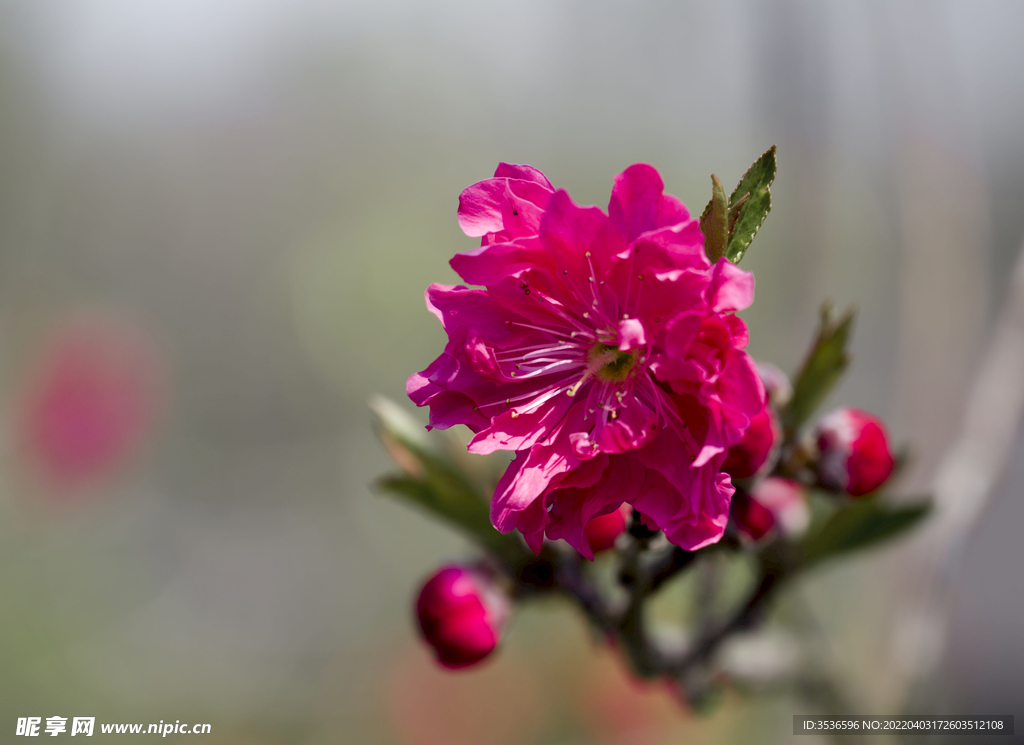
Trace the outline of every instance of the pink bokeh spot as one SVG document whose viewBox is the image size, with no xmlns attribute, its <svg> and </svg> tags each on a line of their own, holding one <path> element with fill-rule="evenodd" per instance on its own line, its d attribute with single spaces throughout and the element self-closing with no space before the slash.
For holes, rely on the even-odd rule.
<svg viewBox="0 0 1024 745">
<path fill-rule="evenodd" d="M 468 235 L 481 238 L 481 246 L 451 259 L 451 265 L 470 287 L 433 285 L 426 292 L 427 305 L 440 321 L 450 339 L 443 353 L 426 369 L 408 378 L 407 393 L 417 405 L 430 407 L 430 427 L 444 428 L 463 423 L 474 432 L 470 452 L 515 451 L 515 458 L 500 480 L 491 504 L 492 523 L 503 533 L 517 528 L 536 552 L 544 539 L 565 539 L 584 556 L 593 558 L 585 527 L 591 519 L 630 504 L 677 545 L 692 550 L 720 540 L 726 526 L 734 487 L 720 468 L 730 446 L 740 441 L 765 404 L 765 391 L 752 360 L 744 350 L 748 337 L 745 323 L 733 314 L 753 302 L 754 277 L 724 259 L 708 261 L 699 224 L 678 199 L 664 193 L 660 174 L 648 164 L 635 164 L 616 177 L 607 211 L 578 205 L 533 167 L 500 164 L 494 176 L 467 188 L 460 199 L 459 223 Z"/>
<path fill-rule="evenodd" d="M 123 462 L 150 427 L 158 402 L 158 368 L 152 346 L 136 332 L 114 321 L 93 319 L 73 319 L 56 331 L 33 366 L 27 388 L 22 395 L 19 427 L 30 459 L 45 477 L 66 486 L 73 486 L 107 474 Z"/>
</svg>

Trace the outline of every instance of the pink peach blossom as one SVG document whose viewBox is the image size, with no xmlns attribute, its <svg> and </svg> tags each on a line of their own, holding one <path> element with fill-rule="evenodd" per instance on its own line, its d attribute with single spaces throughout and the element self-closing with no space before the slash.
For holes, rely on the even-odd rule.
<svg viewBox="0 0 1024 745">
<path fill-rule="evenodd" d="M 725 528 L 734 487 L 720 468 L 730 445 L 739 442 L 765 402 L 764 388 L 746 348 L 748 328 L 734 313 L 753 302 L 754 277 L 723 258 L 712 264 L 705 254 L 699 224 L 678 199 L 664 193 L 660 174 L 648 164 L 632 165 L 616 178 L 607 211 L 576 205 L 565 190 L 554 190 L 542 173 L 530 167 L 500 164 L 494 176 L 465 189 L 460 199 L 459 222 L 467 234 L 481 237 L 481 246 L 450 260 L 462 280 L 483 289 L 434 284 L 426 292 L 426 302 L 450 338 L 444 352 L 423 371 L 408 378 L 407 392 L 416 405 L 430 405 L 430 426 L 444 428 L 463 423 L 476 433 L 468 447 L 472 453 L 512 450 L 517 454 L 498 484 L 491 506 L 492 523 L 502 532 L 518 529 L 537 552 L 544 537 L 565 539 L 586 557 L 593 556 L 584 531 L 588 520 L 630 504 L 675 544 L 693 550 L 719 540 Z"/>
</svg>

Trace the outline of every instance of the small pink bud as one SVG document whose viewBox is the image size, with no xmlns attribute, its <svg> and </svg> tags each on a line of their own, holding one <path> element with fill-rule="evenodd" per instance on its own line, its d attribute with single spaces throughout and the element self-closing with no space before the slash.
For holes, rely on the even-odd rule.
<svg viewBox="0 0 1024 745">
<path fill-rule="evenodd" d="M 730 448 L 720 470 L 729 474 L 735 479 L 747 479 L 757 474 L 768 461 L 774 447 L 779 440 L 781 432 L 777 419 L 770 406 L 765 406 L 761 412 L 754 416 L 749 427 L 742 440 Z"/>
<path fill-rule="evenodd" d="M 785 536 L 796 537 L 803 533 L 810 523 L 810 511 L 804 488 L 801 484 L 788 479 L 772 476 L 759 481 L 751 491 L 751 498 L 770 511 L 774 518 L 775 523 Z"/>
<path fill-rule="evenodd" d="M 818 476 L 822 483 L 834 489 L 844 491 L 853 496 L 862 496 L 875 490 L 889 478 L 894 466 L 894 461 L 884 425 L 881 420 L 869 413 L 858 409 L 844 408 L 836 411 L 823 418 L 818 424 L 815 431 L 820 455 L 818 466 Z"/>
<path fill-rule="evenodd" d="M 626 530 L 628 511 L 631 509 L 627 505 L 623 505 L 608 514 L 598 516 L 589 520 L 585 527 L 586 537 L 594 554 L 607 550 L 613 547 L 618 536 Z"/>
<path fill-rule="evenodd" d="M 509 599 L 481 569 L 450 563 L 442 567 L 426 582 L 420 592 L 416 606 L 417 617 L 423 637 L 433 648 L 440 664 L 451 669 L 455 669 L 471 666 L 488 656 L 498 644 L 509 609 Z"/>
<path fill-rule="evenodd" d="M 805 531 L 810 521 L 810 512 L 803 486 L 794 481 L 778 477 L 768 477 L 758 482 L 749 493 L 739 489 L 734 495 L 733 518 L 741 533 L 752 541 L 758 541 L 775 528 L 788 537 L 797 537 Z"/>
<path fill-rule="evenodd" d="M 770 532 L 775 526 L 775 517 L 770 510 L 755 500 L 751 496 L 741 489 L 737 489 L 733 497 L 731 513 L 733 519 L 741 534 L 751 541 L 758 541 Z"/>
</svg>

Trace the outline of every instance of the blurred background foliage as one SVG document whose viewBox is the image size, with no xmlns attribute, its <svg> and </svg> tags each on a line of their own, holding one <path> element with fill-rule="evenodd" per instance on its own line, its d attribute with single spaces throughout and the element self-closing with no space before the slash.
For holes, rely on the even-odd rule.
<svg viewBox="0 0 1024 745">
<path fill-rule="evenodd" d="M 519 613 L 499 658 L 478 671 L 454 675 L 436 669 L 414 635 L 409 602 L 419 579 L 465 547 L 451 531 L 370 492 L 369 483 L 389 466 L 371 432 L 366 400 L 374 392 L 401 399 L 405 378 L 435 357 L 445 338 L 421 299 L 429 282 L 456 282 L 446 259 L 472 246 L 454 220 L 458 192 L 504 161 L 534 164 L 582 203 L 606 204 L 613 176 L 634 161 L 649 161 L 696 214 L 707 201 L 712 171 L 731 184 L 769 144 L 779 145 L 774 209 L 743 265 L 758 277 L 756 304 L 746 314 L 754 357 L 796 368 L 824 298 L 860 305 L 852 369 L 830 401 L 876 411 L 917 456 L 900 489 L 909 495 L 926 489 L 962 415 L 964 395 L 1024 235 L 1024 6 L 1008 1 L 780 2 L 337 2 L 325 0 L 3 0 L 0 4 L 0 581 L 0 728 L 22 716 L 97 716 L 100 721 L 210 721 L 216 743 L 542 744 L 789 741 L 792 715 L 807 708 L 791 699 L 730 697 L 711 720 L 681 715 L 669 694 L 634 684 L 568 608 L 544 604 Z M 927 698 L 929 712 L 1022 713 L 1021 544 L 1023 458 L 1018 457 L 964 554 L 946 653 Z M 897 694 L 881 663 L 899 652 L 887 613 L 900 585 L 901 550 L 892 547 L 820 571 L 798 594 L 820 617 L 824 651 L 864 713 L 888 713 Z M 100 353 L 75 356 L 76 343 Z"/>
</svg>

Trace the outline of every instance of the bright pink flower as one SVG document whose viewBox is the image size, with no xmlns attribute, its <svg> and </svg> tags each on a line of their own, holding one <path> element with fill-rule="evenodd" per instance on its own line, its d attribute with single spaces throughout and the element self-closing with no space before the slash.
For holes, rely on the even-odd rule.
<svg viewBox="0 0 1024 745">
<path fill-rule="evenodd" d="M 626 530 L 629 508 L 624 505 L 608 513 L 591 518 L 586 524 L 585 533 L 588 543 L 594 554 L 600 553 L 613 547 L 616 539 Z"/>
<path fill-rule="evenodd" d="M 823 483 L 835 489 L 844 491 L 853 496 L 861 496 L 878 489 L 889 477 L 895 465 L 884 423 L 872 414 L 858 409 L 844 408 L 836 411 L 823 418 L 816 427 L 816 438 L 820 454 L 818 474 Z"/>
<path fill-rule="evenodd" d="M 423 585 L 416 606 L 417 618 L 424 638 L 433 648 L 439 661 L 443 666 L 454 669 L 470 666 L 480 661 L 490 654 L 498 644 L 509 610 L 509 601 L 482 571 L 461 565 L 451 564 L 441 568 Z"/>
<path fill-rule="evenodd" d="M 777 442 L 781 441 L 781 429 L 775 415 L 770 406 L 766 405 L 763 410 L 752 418 L 750 426 L 741 441 L 730 447 L 721 468 L 723 472 L 730 474 L 735 479 L 744 479 L 752 477 L 765 467 Z"/>
<path fill-rule="evenodd" d="M 453 257 L 451 265 L 465 281 L 485 288 L 433 285 L 426 292 L 427 307 L 438 317 L 450 338 L 444 352 L 425 370 L 410 377 L 406 390 L 416 405 L 431 405 L 430 426 L 441 428 L 464 423 L 474 432 L 470 452 L 516 451 L 516 457 L 499 482 L 492 503 L 492 522 L 503 533 L 518 528 L 536 552 L 544 537 L 565 539 L 586 557 L 592 554 L 584 532 L 588 520 L 628 502 L 679 546 L 694 550 L 719 540 L 725 528 L 733 486 L 720 467 L 729 446 L 739 441 L 765 402 L 764 387 L 745 349 L 748 337 L 745 323 L 733 314 L 753 302 L 754 277 L 723 258 L 711 265 L 705 254 L 699 224 L 677 198 L 664 194 L 661 177 L 653 167 L 637 163 L 616 177 L 607 213 L 596 207 L 580 207 L 534 168 L 501 164 L 494 177 L 470 186 L 460 198 L 460 223 L 466 233 L 483 238 L 479 248 Z"/>
</svg>

